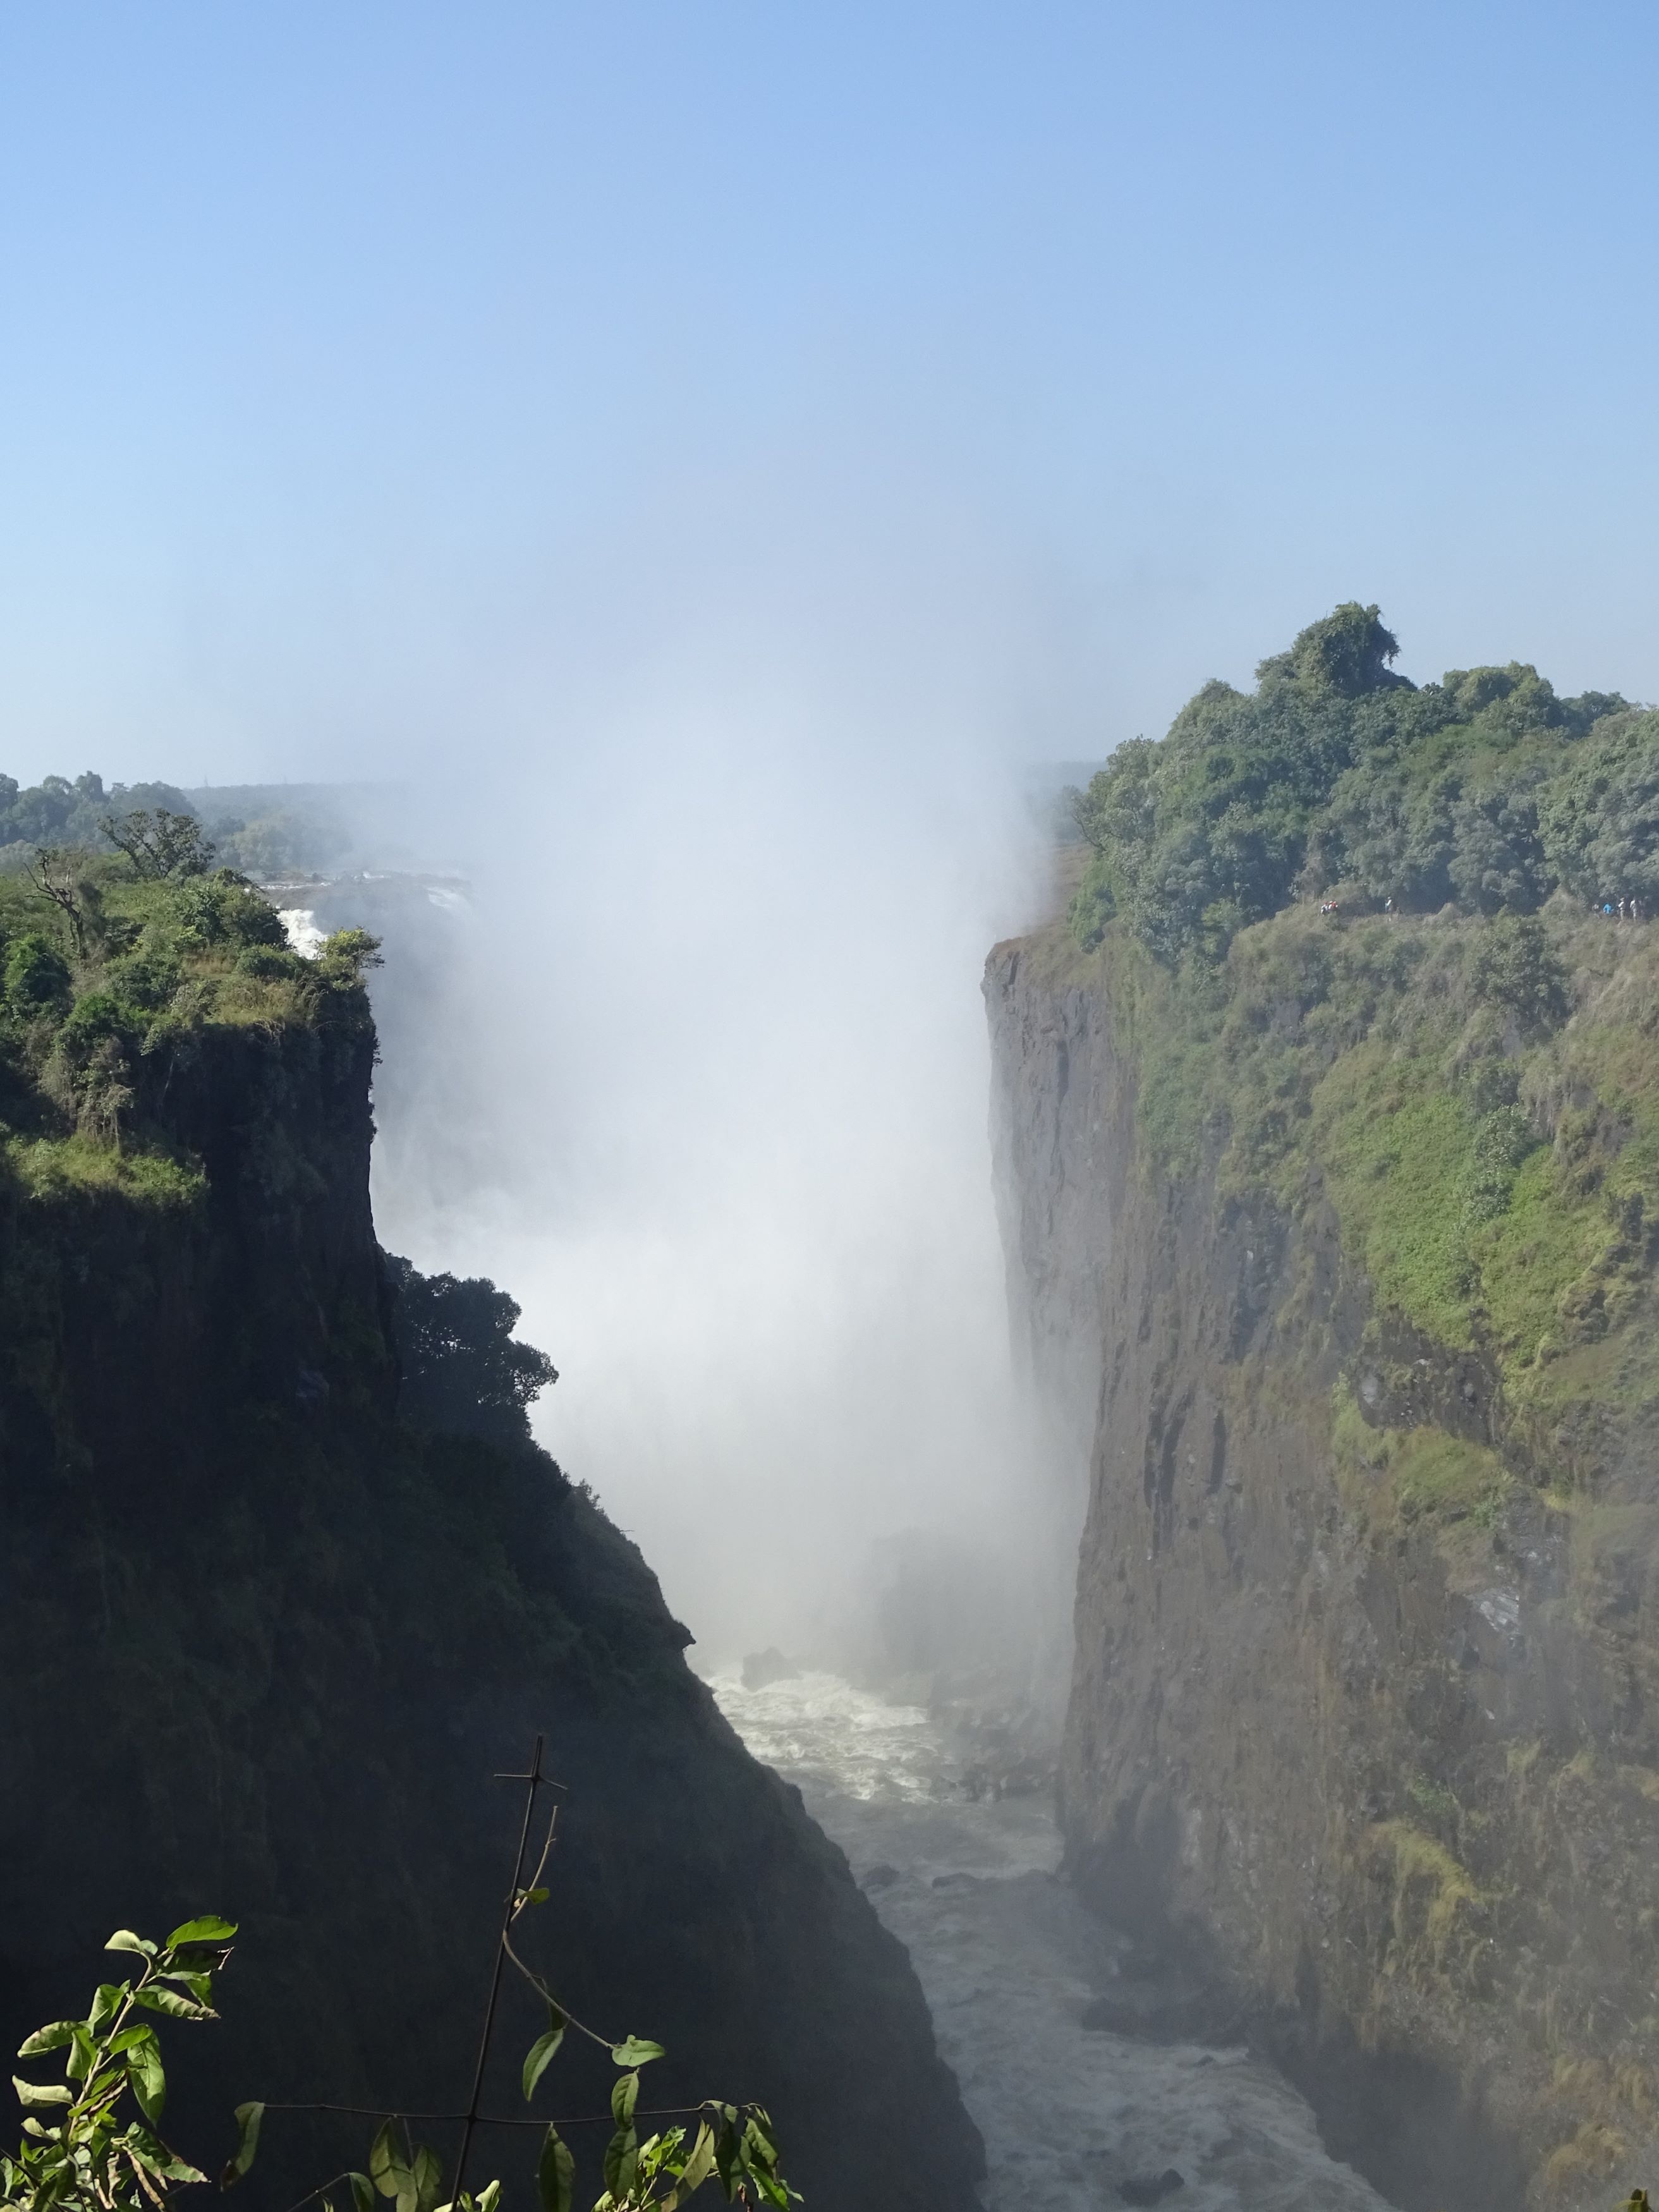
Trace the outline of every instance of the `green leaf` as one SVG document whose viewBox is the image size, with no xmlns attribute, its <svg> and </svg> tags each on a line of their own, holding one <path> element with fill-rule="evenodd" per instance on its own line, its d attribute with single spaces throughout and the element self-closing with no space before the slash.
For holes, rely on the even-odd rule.
<svg viewBox="0 0 1659 2212">
<path fill-rule="evenodd" d="M 680 2192 L 689 2196 L 708 2180 L 714 2167 L 714 2143 L 713 2133 L 705 2122 L 700 2126 L 693 2148 L 678 2178 Z"/>
<path fill-rule="evenodd" d="M 523 2090 L 526 2101 L 530 2100 L 545 2069 L 560 2047 L 568 2025 L 568 2017 L 558 2006 L 550 2006 L 550 2027 L 534 2044 L 526 2056 L 523 2069 Z"/>
<path fill-rule="evenodd" d="M 205 2006 L 211 1995 L 212 1977 L 208 1972 L 191 1969 L 176 1969 L 158 1975 L 155 1978 L 157 1982 L 182 1987 Z"/>
<path fill-rule="evenodd" d="M 572 2154 L 555 2128 L 549 2126 L 538 2164 L 538 2189 L 543 2212 L 572 2212 L 574 2166 Z M 482 2198 L 478 2212 L 483 2212 Z"/>
<path fill-rule="evenodd" d="M 229 2187 L 249 2171 L 256 2155 L 261 2124 L 265 2107 L 262 2102 L 251 2101 L 234 2108 L 239 2136 L 236 2150 L 222 2172 L 220 2184 L 222 2190 Z"/>
<path fill-rule="evenodd" d="M 156 1945 L 128 1929 L 118 1929 L 111 1936 L 104 1948 L 107 1950 L 132 1953 L 145 1958 L 154 1958 L 156 1954 Z"/>
<path fill-rule="evenodd" d="M 21 2058 L 28 2058 L 68 2045 L 73 2040 L 79 2022 L 64 2021 L 48 2024 L 34 2031 L 18 2049 L 17 2056 Z"/>
<path fill-rule="evenodd" d="M 238 1926 L 216 1916 L 209 1915 L 191 1920 L 175 1929 L 167 1939 L 166 1948 L 171 1952 L 189 1945 L 202 1943 L 221 1944 L 234 1937 Z"/>
<path fill-rule="evenodd" d="M 474 2212 L 496 2212 L 501 2193 L 501 2185 L 498 2179 L 492 2179 L 478 2195 Z"/>
<path fill-rule="evenodd" d="M 740 2136 L 732 2107 L 717 2106 L 718 2123 L 715 2132 L 714 2160 L 720 2183 L 729 2202 L 732 2197 L 736 2185 L 735 2169 L 738 2160 Z"/>
<path fill-rule="evenodd" d="M 196 2021 L 216 2017 L 210 2008 L 172 1989 L 153 1984 L 135 1991 L 135 2001 L 140 2006 L 172 2017 Z"/>
<path fill-rule="evenodd" d="M 102 1984 L 97 1990 L 87 2024 L 94 2034 L 101 2033 L 118 2014 L 131 1993 L 131 1983 L 125 1982 L 119 1984 Z"/>
<path fill-rule="evenodd" d="M 745 2147 L 763 2164 L 770 2167 L 776 2164 L 777 2151 L 769 2132 L 769 2116 L 762 2108 L 753 2107 L 744 2130 Z"/>
<path fill-rule="evenodd" d="M 130 2130 L 123 2140 L 130 2154 L 148 2171 L 159 2178 L 195 2184 L 206 2182 L 206 2176 L 138 2129 Z"/>
<path fill-rule="evenodd" d="M 39 2085 L 27 2081 L 19 2077 L 12 2078 L 20 2101 L 27 2111 L 71 2105 L 74 2100 L 73 2091 L 63 2084 Z"/>
<path fill-rule="evenodd" d="M 612 2197 L 619 2200 L 626 2197 L 633 2188 L 637 2166 L 637 2143 L 635 2133 L 631 2124 L 618 2128 L 607 2146 L 604 2159 L 604 2179 Z"/>
<path fill-rule="evenodd" d="M 636 2104 L 639 2089 L 639 2077 L 637 2073 L 630 2073 L 619 2078 L 613 2086 L 611 2100 L 612 2117 L 619 2126 L 631 2122 Z"/>
<path fill-rule="evenodd" d="M 396 2141 L 393 2121 L 389 2118 L 383 2121 L 371 2144 L 368 2163 L 368 2172 L 371 2180 L 378 2186 L 381 2175 L 394 2164 L 401 2164 L 401 2157 Z"/>
<path fill-rule="evenodd" d="M 415 2179 L 417 2212 L 434 2212 L 443 2179 L 442 2163 L 435 2151 L 427 2146 L 421 2146 L 415 2151 L 411 2170 Z"/>
<path fill-rule="evenodd" d="M 538 1905 L 546 1902 L 550 1895 L 550 1889 L 546 1887 L 538 1887 L 519 1893 L 518 1909 L 521 1910 L 529 1905 Z"/>
<path fill-rule="evenodd" d="M 146 2040 L 135 2045 L 127 2055 L 129 2074 L 135 2096 L 146 2119 L 155 2125 L 159 2120 L 166 2099 L 166 2079 L 160 2052 L 152 2034 Z"/>
<path fill-rule="evenodd" d="M 387 2119 L 377 2134 L 370 2150 L 369 2173 L 375 2189 L 383 2196 L 396 2200 L 400 2212 L 416 2212 L 418 2191 L 415 2174 L 406 2161 L 393 2120 Z"/>
<path fill-rule="evenodd" d="M 613 2047 L 611 2054 L 614 2063 L 620 2067 L 635 2068 L 665 2055 L 664 2047 L 657 2043 L 630 2035 L 623 2042 Z"/>
<path fill-rule="evenodd" d="M 346 2176 L 350 2188 L 355 2212 L 374 2212 L 374 2191 L 369 2178 L 362 2172 L 353 2172 Z"/>
<path fill-rule="evenodd" d="M 153 2042 L 155 2039 L 154 2030 L 146 2025 L 140 2024 L 126 2028 L 109 2040 L 106 2055 L 112 2057 L 122 2055 L 140 2045 Z"/>
</svg>

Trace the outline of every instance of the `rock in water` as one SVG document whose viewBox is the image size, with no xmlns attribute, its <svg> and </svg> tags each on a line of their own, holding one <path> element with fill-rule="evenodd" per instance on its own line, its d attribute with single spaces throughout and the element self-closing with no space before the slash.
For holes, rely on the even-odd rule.
<svg viewBox="0 0 1659 2212">
<path fill-rule="evenodd" d="M 1184 2178 L 1177 2169 L 1170 2167 L 1153 2176 L 1131 2177 L 1119 2185 L 1118 2194 L 1124 2203 L 1137 2207 L 1154 2206 L 1166 2196 L 1186 2186 Z"/>
<path fill-rule="evenodd" d="M 751 1691 L 763 1688 L 775 1682 L 799 1679 L 801 1670 L 774 1645 L 762 1652 L 747 1656 L 742 1662 L 741 1678 L 744 1688 Z"/>
</svg>

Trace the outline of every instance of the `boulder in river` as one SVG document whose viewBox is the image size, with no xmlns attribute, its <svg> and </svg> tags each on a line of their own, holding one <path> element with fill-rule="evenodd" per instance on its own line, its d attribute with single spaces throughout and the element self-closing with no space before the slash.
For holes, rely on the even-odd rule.
<svg viewBox="0 0 1659 2212">
<path fill-rule="evenodd" d="M 744 1688 L 752 1691 L 763 1688 L 776 1681 L 799 1679 L 801 1669 L 774 1646 L 762 1652 L 746 1656 L 742 1662 L 741 1678 Z"/>
</svg>

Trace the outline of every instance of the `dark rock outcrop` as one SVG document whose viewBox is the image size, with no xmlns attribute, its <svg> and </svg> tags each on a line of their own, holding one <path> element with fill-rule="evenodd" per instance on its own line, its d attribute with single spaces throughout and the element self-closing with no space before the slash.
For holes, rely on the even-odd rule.
<svg viewBox="0 0 1659 2212">
<path fill-rule="evenodd" d="M 684 1661 L 687 1639 L 636 1549 L 535 1449 L 416 1431 L 399 1421 L 386 1281 L 368 1200 L 373 1036 L 366 1018 L 336 1028 L 207 1029 L 171 1103 L 178 1151 L 206 1170 L 197 1200 L 148 1203 L 125 1185 L 0 1186 L 0 2036 L 69 2012 L 103 1974 L 102 1939 L 120 1923 L 154 1932 L 208 1909 L 242 1924 L 218 2027 L 173 2029 L 175 2135 L 208 2167 L 228 2148 L 230 2106 L 251 2095 L 447 2110 L 464 2101 L 520 1811 L 520 1793 L 491 1777 L 520 1767 L 538 1730 L 565 1793 L 548 1878 L 553 1893 L 525 1939 L 571 2009 L 610 2033 L 653 2034 L 670 2052 L 651 2077 L 652 2105 L 713 2094 L 762 2101 L 774 2111 L 791 2178 L 823 2212 L 878 2203 L 949 2212 L 970 2203 L 979 2153 L 907 1960 L 792 1789 L 750 1759 Z M 367 2150 L 361 2130 L 273 2115 L 249 2194 L 276 2207 Z M 610 2070 L 568 2048 L 548 2074 L 538 2108 L 561 2116 L 602 2112 Z M 491 2109 L 522 2112 L 514 2063 L 543 2022 L 517 1994 L 504 2011 Z M 526 2172 L 525 2136 L 502 2134 L 483 2151 L 483 2168 Z M 580 2174 L 596 2188 L 603 2130 L 576 2130 Z"/>
</svg>

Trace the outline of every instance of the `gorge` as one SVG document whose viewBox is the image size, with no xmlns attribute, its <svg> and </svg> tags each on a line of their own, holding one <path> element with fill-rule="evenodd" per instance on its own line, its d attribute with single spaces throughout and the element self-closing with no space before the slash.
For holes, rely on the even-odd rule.
<svg viewBox="0 0 1659 2212">
<path fill-rule="evenodd" d="M 1315 2100 L 1328 2144 L 1401 2204 L 1599 2203 L 1642 2178 L 1654 2153 L 1659 2028 L 1653 1848 L 1659 1759 L 1652 1688 L 1656 1485 L 1653 1261 L 1656 983 L 1649 790 L 1659 720 L 1607 696 L 1559 702 L 1529 668 L 1455 672 L 1418 692 L 1390 678 L 1376 611 L 1348 608 L 1305 633 L 1247 695 L 1208 686 L 1158 745 L 1122 747 L 1078 808 L 1091 849 L 1068 919 L 998 947 L 988 964 L 998 1177 L 1017 1338 L 1030 1371 L 1090 1439 L 1091 1489 L 1077 1580 L 1076 1652 L 1059 1789 L 1066 1865 L 1075 1884 L 1169 1972 L 1208 1990 L 1210 2026 L 1271 2049 Z"/>
<path fill-rule="evenodd" d="M 1405 684 L 1376 609 L 1346 605 L 1261 665 L 1254 690 L 1206 684 L 1158 743 L 1127 742 L 1073 799 L 1058 915 L 995 946 L 986 968 L 992 1143 L 939 979 L 963 982 L 939 841 L 906 939 L 909 814 L 887 822 L 884 908 L 850 939 L 834 865 L 731 978 L 600 921 L 569 943 L 540 921 L 540 879 L 515 870 L 518 927 L 496 936 L 449 875 L 249 884 L 195 849 L 161 869 L 88 849 L 0 871 L 5 1141 L 0 1311 L 0 1506 L 7 1525 L 0 1989 L 17 2029 L 63 2008 L 107 1928 L 223 1908 L 245 1927 L 214 2053 L 179 2094 L 180 2126 L 215 2127 L 241 2097 L 444 2100 L 466 2059 L 513 1814 L 496 1782 L 544 1728 L 566 1797 L 545 1932 L 573 2002 L 668 2045 L 662 2091 L 767 2102 L 807 2203 L 1070 2212 L 1184 2192 L 1194 2212 L 1596 2207 L 1640 2180 L 1656 2148 L 1659 2027 L 1653 1876 L 1654 1224 L 1659 1218 L 1659 716 L 1606 692 L 1564 698 L 1522 663 Z M 516 1340 L 514 1299 L 447 1272 L 434 1229 L 467 1218 L 535 1272 L 555 1234 L 523 1194 L 559 1153 L 545 1079 L 560 1058 L 592 1075 L 578 1223 L 629 1202 L 625 1236 L 565 1235 L 530 1334 L 586 1367 L 586 1447 L 549 1455 L 527 1418 L 551 1365 Z M 1024 1426 L 984 1328 L 994 1188 Z M 549 943 L 586 1000 L 604 1018 L 585 1038 L 550 1017 Z M 310 2179 L 319 2143 L 289 2124 L 259 2186 Z M 570 2110 L 604 2089 L 569 2063 Z"/>
</svg>

